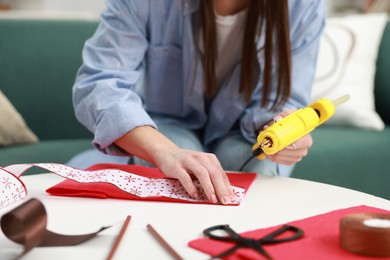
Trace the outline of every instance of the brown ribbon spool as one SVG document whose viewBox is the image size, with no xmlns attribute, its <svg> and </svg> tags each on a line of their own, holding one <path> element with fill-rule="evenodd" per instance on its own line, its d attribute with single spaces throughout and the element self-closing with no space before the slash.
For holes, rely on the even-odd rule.
<svg viewBox="0 0 390 260">
<path fill-rule="evenodd" d="M 346 250 L 353 253 L 366 256 L 381 257 L 390 257 L 390 214 L 360 213 L 344 216 L 340 221 L 340 246 Z"/>
<path fill-rule="evenodd" d="M 63 235 L 52 232 L 46 229 L 47 223 L 47 218 L 46 211 L 42 203 L 36 199 L 31 199 L 4 215 L 1 219 L 1 228 L 6 237 L 15 242 L 24 246 L 24 250 L 22 256 L 35 247 L 64 246 L 70 246 L 82 243 L 96 236 L 100 232 L 109 227 L 104 227 L 93 233 L 81 235 Z"/>
</svg>

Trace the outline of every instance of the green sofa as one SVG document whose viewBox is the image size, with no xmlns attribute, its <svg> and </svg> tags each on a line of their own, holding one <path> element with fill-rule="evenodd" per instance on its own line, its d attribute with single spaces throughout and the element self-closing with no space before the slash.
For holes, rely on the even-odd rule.
<svg viewBox="0 0 390 260">
<path fill-rule="evenodd" d="M 39 138 L 39 143 L 0 147 L 0 166 L 17 163 L 38 162 L 52 162 L 65 163 L 75 154 L 91 147 L 92 136 L 75 118 L 71 101 L 71 89 L 76 72 L 81 63 L 81 50 L 84 42 L 94 31 L 97 25 L 95 21 L 0 20 L 0 88 L 23 117 L 30 128 Z M 383 132 L 373 132 L 352 128 L 321 126 L 313 132 L 314 144 L 308 156 L 295 167 L 292 177 L 322 182 L 354 189 L 390 199 L 390 159 L 390 54 L 390 22 L 386 29 L 380 49 L 376 79 L 376 103 L 378 112 L 387 125 Z"/>
<path fill-rule="evenodd" d="M 92 134 L 85 129 L 76 119 L 73 110 L 71 92 L 77 70 L 81 64 L 81 50 L 85 41 L 95 30 L 97 25 L 96 21 L 16 20 L 0 19 L 0 30 L 1 34 L 0 41 L 0 89 L 23 117 L 29 127 L 39 137 L 39 142 L 35 144 L 25 144 L 0 147 L 0 165 L 4 166 L 16 163 L 41 162 L 51 162 L 64 163 L 77 153 L 91 148 Z M 41 170 L 32 168 L 28 173 L 34 173 Z"/>
</svg>

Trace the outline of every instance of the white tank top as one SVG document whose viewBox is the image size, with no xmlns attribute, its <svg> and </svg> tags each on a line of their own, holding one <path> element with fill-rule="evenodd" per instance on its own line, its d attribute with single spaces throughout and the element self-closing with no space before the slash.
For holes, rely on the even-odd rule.
<svg viewBox="0 0 390 260">
<path fill-rule="evenodd" d="M 245 23 L 247 12 L 247 8 L 235 14 L 227 16 L 223 16 L 219 15 L 215 12 L 216 18 L 217 44 L 218 55 L 218 59 L 216 65 L 216 73 L 217 83 L 219 87 L 223 82 L 230 74 L 235 65 L 241 60 L 242 52 L 243 39 L 244 35 Z"/>
<path fill-rule="evenodd" d="M 247 8 L 233 15 L 224 16 L 218 15 L 215 11 L 216 23 L 216 31 L 217 43 L 218 59 L 216 63 L 216 78 L 218 86 L 221 86 L 230 74 L 237 63 L 241 60 L 243 37 L 244 35 L 245 23 L 247 12 Z M 201 32 L 199 46 L 202 53 L 204 52 L 202 34 Z"/>
</svg>

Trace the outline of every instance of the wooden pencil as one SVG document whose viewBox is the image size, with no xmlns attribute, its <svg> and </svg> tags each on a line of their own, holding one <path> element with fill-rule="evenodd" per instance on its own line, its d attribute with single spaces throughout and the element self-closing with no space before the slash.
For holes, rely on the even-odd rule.
<svg viewBox="0 0 390 260">
<path fill-rule="evenodd" d="M 149 224 L 147 224 L 147 228 L 148 230 L 162 246 L 175 258 L 173 259 L 179 260 L 183 260 L 183 258 L 170 246 L 156 230 Z"/>
<path fill-rule="evenodd" d="M 109 254 L 106 259 L 109 260 L 111 260 L 113 257 L 120 243 L 127 228 L 130 222 L 132 216 L 128 215 L 125 220 L 120 231 L 113 244 L 109 253 Z"/>
</svg>

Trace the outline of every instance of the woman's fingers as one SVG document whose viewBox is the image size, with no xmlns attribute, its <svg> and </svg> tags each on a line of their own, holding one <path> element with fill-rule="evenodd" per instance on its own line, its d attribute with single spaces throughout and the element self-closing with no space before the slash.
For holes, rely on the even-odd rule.
<svg viewBox="0 0 390 260">
<path fill-rule="evenodd" d="M 206 157 L 202 158 L 205 160 L 202 165 L 206 166 L 205 167 L 205 171 L 202 175 L 196 176 L 202 185 L 205 189 L 206 194 L 210 194 L 210 195 L 213 200 L 209 200 L 214 202 L 216 197 L 222 204 L 229 204 L 233 202 L 234 198 L 232 189 L 228 178 L 220 163 L 217 158 L 214 154 L 206 154 Z"/>
<path fill-rule="evenodd" d="M 201 186 L 208 200 L 213 203 L 217 203 L 219 201 L 223 204 L 228 204 L 232 203 L 235 197 L 227 176 L 215 155 L 207 153 L 192 151 L 183 149 L 179 149 L 173 153 L 172 152 L 160 167 L 164 174 L 171 177 L 179 179 L 186 191 L 195 199 L 199 198 L 199 193 L 192 180 L 192 176 L 199 180 Z"/>
<path fill-rule="evenodd" d="M 275 154 L 271 155 L 267 155 L 267 157 L 271 160 L 276 163 L 287 165 L 291 165 L 300 161 L 308 154 L 308 149 L 312 146 L 313 142 L 313 140 L 310 134 L 307 134 L 298 140 L 293 144 L 295 145 L 291 147 L 289 146 L 280 151 Z"/>
<path fill-rule="evenodd" d="M 233 196 L 233 192 L 226 174 L 223 169 L 218 159 L 213 154 L 190 150 L 180 148 L 162 134 L 152 127 L 146 126 L 140 126 L 130 131 L 125 135 L 116 141 L 116 144 L 128 152 L 137 156 L 156 165 L 166 176 L 178 179 L 189 194 L 194 198 L 201 196 L 193 182 L 192 176 L 198 179 L 208 199 L 212 202 L 216 203 L 219 201 L 224 204 L 229 204 Z"/>
<path fill-rule="evenodd" d="M 273 155 L 267 155 L 267 158 L 276 163 L 282 164 L 285 165 L 291 165 L 296 163 L 302 160 L 302 158 L 306 156 L 307 152 L 304 151 L 300 152 L 295 152 L 292 154 L 286 154 L 281 151 Z"/>
</svg>

